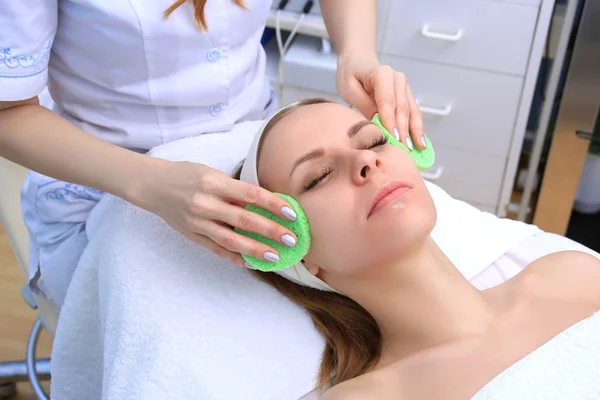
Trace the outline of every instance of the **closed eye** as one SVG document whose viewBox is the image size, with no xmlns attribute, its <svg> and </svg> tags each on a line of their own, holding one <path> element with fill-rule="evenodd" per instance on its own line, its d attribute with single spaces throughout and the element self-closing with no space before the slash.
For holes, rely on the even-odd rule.
<svg viewBox="0 0 600 400">
<path fill-rule="evenodd" d="M 308 184 L 304 185 L 304 190 L 307 191 L 311 190 L 313 188 L 330 174 L 334 170 L 330 167 L 328 167 L 320 172 L 318 176 L 310 181 Z"/>
<path fill-rule="evenodd" d="M 376 147 L 384 145 L 388 143 L 388 139 L 384 136 L 382 134 L 382 136 L 377 139 L 377 140 L 373 142 L 368 146 L 364 149 L 372 149 Z"/>
<path fill-rule="evenodd" d="M 330 174 L 333 170 L 330 166 L 329 168 L 324 169 L 319 173 L 317 177 L 313 178 L 309 183 L 303 186 L 305 191 L 309 191 L 316 186 Z M 370 144 L 365 147 L 366 150 L 370 150 L 388 143 L 388 139 L 382 135 Z"/>
</svg>

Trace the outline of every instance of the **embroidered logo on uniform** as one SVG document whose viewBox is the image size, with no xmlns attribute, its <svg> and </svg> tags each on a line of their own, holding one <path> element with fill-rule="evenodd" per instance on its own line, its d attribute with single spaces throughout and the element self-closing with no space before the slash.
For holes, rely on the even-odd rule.
<svg viewBox="0 0 600 400">
<path fill-rule="evenodd" d="M 0 77 L 11 78 L 25 77 L 35 75 L 42 72 L 47 68 L 52 42 L 50 39 L 45 47 L 41 49 L 33 55 L 13 55 L 13 49 L 7 48 L 0 50 Z M 3 75 L 2 72 L 7 72 L 11 75 Z"/>
<path fill-rule="evenodd" d="M 63 200 L 67 198 L 67 197 L 82 198 L 93 200 L 98 198 L 100 196 L 105 192 L 99 190 L 88 187 L 57 181 L 51 183 L 58 183 L 63 186 L 52 190 L 45 193 L 46 200 Z"/>
</svg>

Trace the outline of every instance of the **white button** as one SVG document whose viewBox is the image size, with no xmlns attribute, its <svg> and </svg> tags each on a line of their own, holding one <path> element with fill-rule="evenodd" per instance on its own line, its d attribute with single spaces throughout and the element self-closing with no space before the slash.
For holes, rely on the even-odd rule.
<svg viewBox="0 0 600 400">
<path fill-rule="evenodd" d="M 220 58 L 220 50 L 216 48 L 214 48 L 207 53 L 207 59 L 211 62 L 215 62 L 219 60 Z"/>
<path fill-rule="evenodd" d="M 221 115 L 222 110 L 223 106 L 221 103 L 216 103 L 218 104 L 211 105 L 209 108 L 209 112 L 212 116 L 216 117 L 220 115 Z"/>
</svg>

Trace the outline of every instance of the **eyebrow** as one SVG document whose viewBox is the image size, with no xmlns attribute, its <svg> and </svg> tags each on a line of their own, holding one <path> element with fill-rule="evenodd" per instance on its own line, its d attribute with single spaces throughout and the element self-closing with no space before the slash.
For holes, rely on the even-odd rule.
<svg viewBox="0 0 600 400">
<path fill-rule="evenodd" d="M 324 157 L 325 152 L 323 148 L 318 148 L 304 155 L 296 160 L 289 175 L 290 178 L 298 166 L 305 162 L 322 157 L 323 155 Z"/>
<path fill-rule="evenodd" d="M 372 122 L 367 120 L 361 120 L 352 125 L 347 131 L 347 134 L 349 138 L 351 138 L 357 134 L 361 129 L 368 125 L 372 124 Z"/>
<path fill-rule="evenodd" d="M 290 178 L 298 166 L 304 163 L 324 156 L 325 152 L 323 148 L 318 148 L 311 151 L 296 160 L 290 172 L 289 176 Z M 347 134 L 349 138 L 353 137 L 363 128 L 373 123 L 367 120 L 362 120 L 355 123 L 347 130 Z"/>
</svg>

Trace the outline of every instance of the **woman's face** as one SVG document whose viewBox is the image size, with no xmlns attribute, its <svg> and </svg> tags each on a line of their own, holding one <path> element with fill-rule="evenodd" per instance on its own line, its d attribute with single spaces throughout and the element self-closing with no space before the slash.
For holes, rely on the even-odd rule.
<svg viewBox="0 0 600 400">
<path fill-rule="evenodd" d="M 357 112 L 343 105 L 326 103 L 303 106 L 283 117 L 265 136 L 259 156 L 258 172 L 261 185 L 271 191 L 288 194 L 299 201 L 309 220 L 312 240 L 311 249 L 305 260 L 309 265 L 318 266 L 323 274 L 359 274 L 365 270 L 393 264 L 411 246 L 421 244 L 435 226 L 436 216 L 434 204 L 414 162 L 406 151 L 386 143 L 380 130 Z"/>
</svg>

